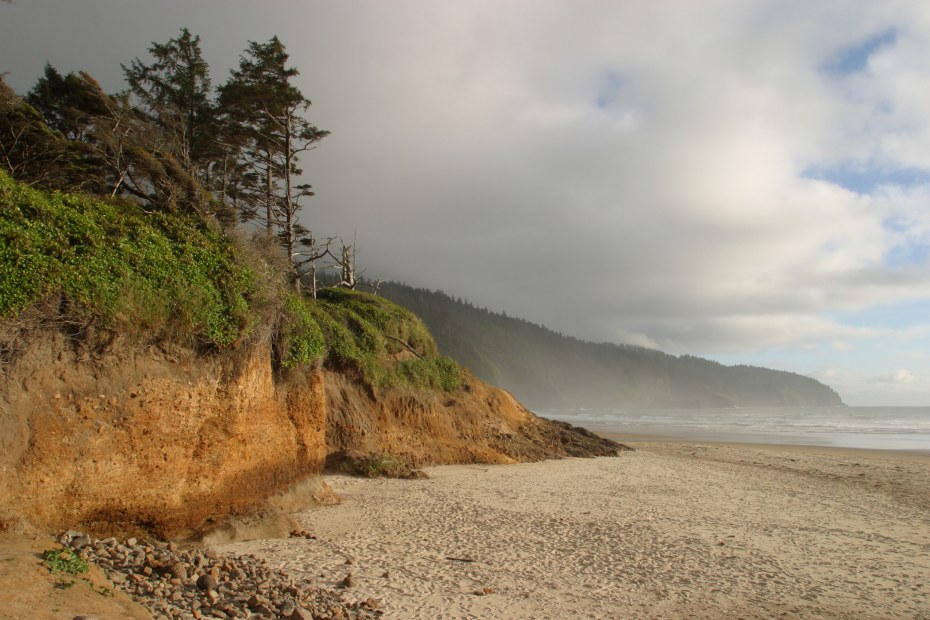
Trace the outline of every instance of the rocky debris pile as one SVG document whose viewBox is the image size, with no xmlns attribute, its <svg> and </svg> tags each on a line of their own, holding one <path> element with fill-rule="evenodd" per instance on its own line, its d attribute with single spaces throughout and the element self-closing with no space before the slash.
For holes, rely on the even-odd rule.
<svg viewBox="0 0 930 620">
<path fill-rule="evenodd" d="M 174 543 L 137 541 L 134 537 L 121 542 L 114 538 L 98 540 L 76 531 L 68 531 L 59 537 L 59 543 L 74 550 L 78 555 L 102 568 L 112 583 L 149 609 L 157 620 L 184 620 L 206 618 L 234 618 L 304 620 L 361 620 L 379 618 L 383 613 L 377 601 L 370 599 L 363 602 L 346 602 L 340 593 L 315 586 L 294 578 L 285 572 L 269 568 L 264 560 L 249 555 L 241 556 L 221 555 L 210 549 L 180 550 Z"/>
</svg>

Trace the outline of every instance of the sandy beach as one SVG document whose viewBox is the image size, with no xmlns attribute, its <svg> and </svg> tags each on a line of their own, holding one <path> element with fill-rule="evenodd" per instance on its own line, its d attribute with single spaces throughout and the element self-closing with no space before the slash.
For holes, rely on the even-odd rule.
<svg viewBox="0 0 930 620">
<path fill-rule="evenodd" d="M 665 442 L 626 442 L 637 449 L 615 458 L 575 459 L 506 466 L 446 466 L 427 469 L 429 480 L 358 479 L 334 475 L 326 479 L 343 498 L 343 503 L 302 512 L 297 518 L 317 539 L 260 540 L 221 546 L 217 550 L 256 554 L 321 586 L 336 587 L 350 572 L 354 577 L 351 598 L 377 598 L 387 617 L 409 619 L 464 618 L 930 618 L 930 455 L 803 447 Z"/>
</svg>

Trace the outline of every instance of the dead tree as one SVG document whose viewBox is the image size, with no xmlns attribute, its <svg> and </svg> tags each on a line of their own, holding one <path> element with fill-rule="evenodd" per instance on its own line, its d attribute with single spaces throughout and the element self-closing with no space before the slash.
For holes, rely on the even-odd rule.
<svg viewBox="0 0 930 620">
<path fill-rule="evenodd" d="M 355 289 L 357 283 L 356 279 L 355 260 L 355 252 L 354 245 L 347 245 L 343 243 L 340 263 L 341 269 L 341 280 L 339 286 L 351 289 Z"/>
</svg>

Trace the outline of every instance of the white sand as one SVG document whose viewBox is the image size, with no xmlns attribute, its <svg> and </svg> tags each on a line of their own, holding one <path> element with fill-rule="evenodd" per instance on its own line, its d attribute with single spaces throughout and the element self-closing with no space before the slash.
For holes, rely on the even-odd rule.
<svg viewBox="0 0 930 620">
<path fill-rule="evenodd" d="M 350 571 L 358 584 L 346 593 L 351 599 L 377 598 L 389 618 L 418 619 L 455 618 L 930 618 L 930 458 L 889 453 L 724 445 L 644 444 L 617 458 L 579 459 L 507 466 L 449 466 L 428 469 L 430 480 L 369 480 L 335 476 L 327 479 L 345 502 L 301 513 L 299 519 L 318 539 L 262 540 L 223 546 L 219 550 L 258 554 L 322 586 L 333 587 Z M 478 596 L 473 591 L 488 587 L 494 593 Z"/>
</svg>

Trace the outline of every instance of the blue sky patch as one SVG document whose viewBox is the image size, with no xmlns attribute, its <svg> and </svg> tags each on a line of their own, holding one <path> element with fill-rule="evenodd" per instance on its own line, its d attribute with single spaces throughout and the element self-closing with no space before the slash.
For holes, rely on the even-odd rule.
<svg viewBox="0 0 930 620">
<path fill-rule="evenodd" d="M 928 323 L 930 316 L 930 299 L 915 299 L 902 301 L 886 305 L 874 306 L 858 311 L 842 311 L 833 313 L 831 318 L 840 324 L 858 327 L 865 327 L 891 329 L 903 329 Z"/>
<path fill-rule="evenodd" d="M 925 184 L 930 184 L 930 172 L 912 168 L 904 168 L 896 170 L 881 170 L 848 166 L 840 166 L 831 168 L 824 168 L 812 167 L 802 172 L 801 177 L 824 181 L 838 185 L 848 190 L 861 194 L 868 194 L 874 191 L 877 187 L 885 185 L 910 186 Z"/>
<path fill-rule="evenodd" d="M 897 246 L 887 253 L 884 261 L 886 265 L 892 268 L 900 268 L 923 265 L 927 263 L 930 258 L 930 246 L 922 243 L 909 243 Z M 930 321 L 930 313 L 926 316 Z"/>
<path fill-rule="evenodd" d="M 861 71 L 867 66 L 869 58 L 876 52 L 883 48 L 894 44 L 898 35 L 897 29 L 891 29 L 872 37 L 858 44 L 842 50 L 822 66 L 823 70 L 830 74 L 847 75 Z"/>
</svg>

